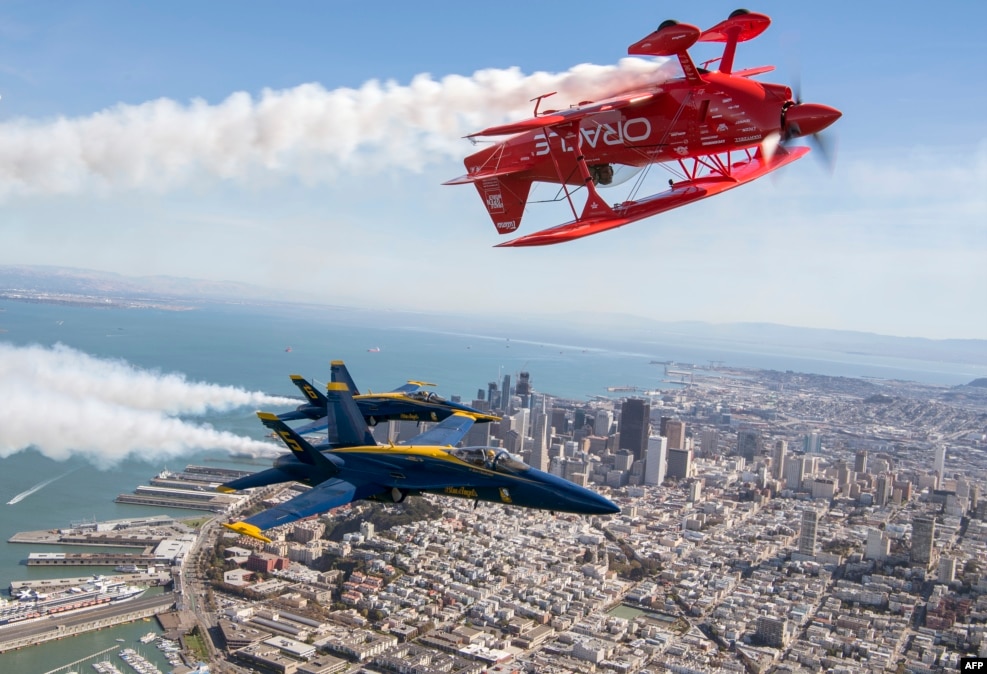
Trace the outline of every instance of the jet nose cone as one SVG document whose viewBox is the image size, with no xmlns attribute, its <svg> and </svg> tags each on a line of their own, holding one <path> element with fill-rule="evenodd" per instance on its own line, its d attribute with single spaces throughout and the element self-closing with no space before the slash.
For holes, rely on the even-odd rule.
<svg viewBox="0 0 987 674">
<path fill-rule="evenodd" d="M 620 508 L 610 500 L 598 494 L 592 493 L 595 497 L 590 509 L 592 514 L 598 514 L 602 515 L 609 514 L 616 514 L 620 512 Z"/>
<path fill-rule="evenodd" d="M 827 105 L 811 103 L 801 103 L 789 107 L 785 113 L 786 128 L 791 136 L 807 136 L 818 133 L 832 124 L 843 115 L 840 111 Z"/>
</svg>

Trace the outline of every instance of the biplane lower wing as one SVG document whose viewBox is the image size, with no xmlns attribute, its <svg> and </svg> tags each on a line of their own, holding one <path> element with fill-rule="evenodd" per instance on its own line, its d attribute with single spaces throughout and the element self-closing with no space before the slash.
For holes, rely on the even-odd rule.
<svg viewBox="0 0 987 674">
<path fill-rule="evenodd" d="M 517 247 L 551 245 L 581 238 L 616 228 L 721 193 L 757 179 L 800 158 L 809 152 L 809 147 L 794 147 L 786 149 L 780 147 L 769 161 L 759 152 L 749 160 L 732 166 L 729 175 L 715 174 L 677 182 L 669 189 L 641 200 L 624 202 L 613 207 L 605 216 L 597 218 L 584 216 L 564 224 L 527 235 L 499 244 L 494 247 Z"/>
</svg>

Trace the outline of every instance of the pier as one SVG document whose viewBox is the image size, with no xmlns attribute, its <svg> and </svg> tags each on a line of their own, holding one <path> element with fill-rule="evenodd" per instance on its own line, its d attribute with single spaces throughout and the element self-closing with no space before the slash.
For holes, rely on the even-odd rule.
<svg viewBox="0 0 987 674">
<path fill-rule="evenodd" d="M 116 646 L 112 646 L 102 650 L 59 667 L 53 670 L 50 670 L 43 674 L 57 674 L 75 666 L 86 662 L 103 655 L 112 651 L 116 651 L 118 647 Z"/>
<path fill-rule="evenodd" d="M 154 616 L 167 610 L 174 605 L 175 600 L 172 592 L 148 597 L 143 597 L 131 600 L 124 604 L 73 614 L 50 617 L 24 624 L 18 624 L 0 629 L 0 653 L 26 647 L 124 623 L 131 622 Z"/>
<path fill-rule="evenodd" d="M 30 553 L 26 562 L 26 566 L 111 566 L 168 564 L 168 560 L 156 557 L 148 552 L 143 554 L 113 553 Z"/>
<path fill-rule="evenodd" d="M 71 587 L 85 584 L 93 581 L 93 576 L 58 578 L 10 581 L 9 591 L 11 595 L 22 589 L 29 589 L 47 592 L 67 589 Z M 117 574 L 107 577 L 109 579 L 130 584 L 147 585 L 162 585 L 171 582 L 172 577 L 170 572 L 161 572 L 159 573 L 139 573 Z"/>
</svg>

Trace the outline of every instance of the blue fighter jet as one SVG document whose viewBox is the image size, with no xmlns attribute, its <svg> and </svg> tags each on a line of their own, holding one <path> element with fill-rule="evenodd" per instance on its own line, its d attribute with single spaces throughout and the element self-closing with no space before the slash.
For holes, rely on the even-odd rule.
<svg viewBox="0 0 987 674">
<path fill-rule="evenodd" d="M 363 498 L 401 503 L 408 495 L 430 493 L 546 510 L 582 514 L 612 514 L 620 511 L 615 504 L 595 492 L 529 466 L 501 448 L 485 447 L 455 448 L 475 421 L 470 415 L 458 411 L 433 428 L 399 445 L 376 445 L 349 388 L 342 382 L 328 384 L 327 409 L 331 428 L 335 429 L 329 444 L 313 446 L 274 414 L 258 412 L 259 419 L 280 437 L 291 451 L 275 460 L 275 467 L 222 484 L 217 490 L 227 492 L 294 481 L 310 485 L 313 489 L 242 521 L 223 524 L 234 531 L 268 542 L 262 531 L 321 513 Z"/>
<path fill-rule="evenodd" d="M 470 415 L 478 422 L 499 421 L 500 417 L 488 414 L 474 408 L 447 400 L 423 388 L 436 385 L 427 382 L 411 380 L 390 392 L 361 394 L 342 360 L 331 361 L 331 381 L 347 384 L 367 424 L 373 427 L 379 422 L 395 419 L 402 420 L 440 422 L 456 412 L 463 412 Z M 293 411 L 279 414 L 278 418 L 284 421 L 308 419 L 314 422 L 296 429 L 302 435 L 320 432 L 327 429 L 326 408 L 326 397 L 300 375 L 291 375 L 291 380 L 305 395 L 307 402 Z"/>
</svg>

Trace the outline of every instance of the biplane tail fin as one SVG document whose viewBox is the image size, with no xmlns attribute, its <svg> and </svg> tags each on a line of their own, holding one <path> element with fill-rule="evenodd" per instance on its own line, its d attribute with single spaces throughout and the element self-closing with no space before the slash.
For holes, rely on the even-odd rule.
<svg viewBox="0 0 987 674">
<path fill-rule="evenodd" d="M 445 185 L 474 184 L 499 234 L 513 234 L 520 226 L 531 185 L 534 179 L 524 171 L 502 167 L 504 146 L 500 145 L 488 148 L 466 158 L 465 162 L 468 174 L 446 182 Z M 542 118 L 536 118 L 530 128 L 550 125 L 550 120 L 546 121 Z M 476 135 L 486 135 L 495 131 L 499 134 L 500 126 L 492 130 L 486 130 Z"/>
<path fill-rule="evenodd" d="M 493 176 L 476 181 L 474 184 L 499 234 L 511 234 L 519 229 L 527 200 L 533 180 L 522 173 L 509 174 Z"/>
</svg>

